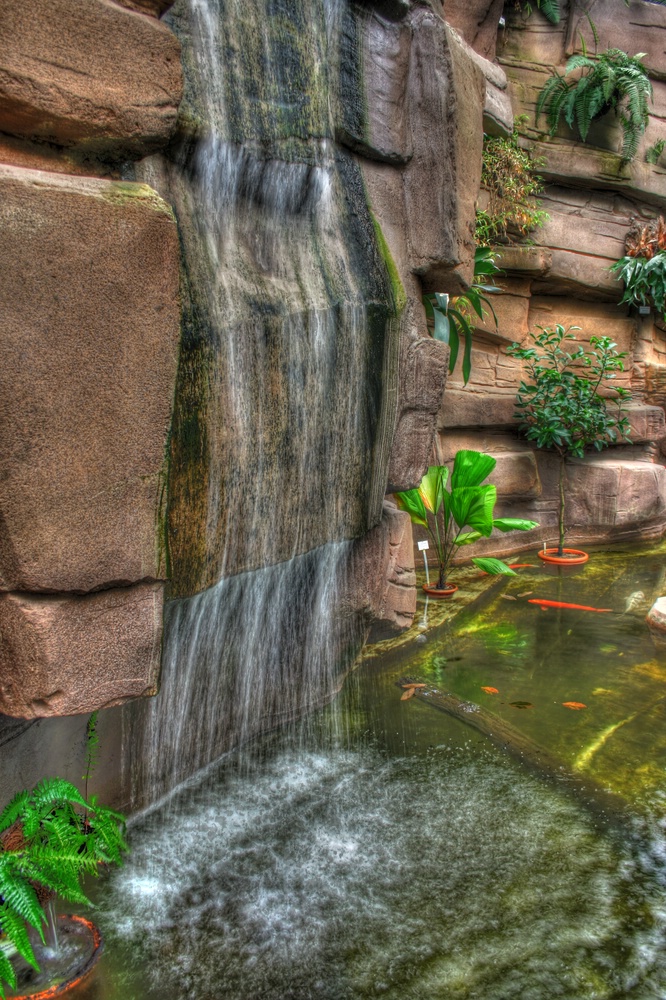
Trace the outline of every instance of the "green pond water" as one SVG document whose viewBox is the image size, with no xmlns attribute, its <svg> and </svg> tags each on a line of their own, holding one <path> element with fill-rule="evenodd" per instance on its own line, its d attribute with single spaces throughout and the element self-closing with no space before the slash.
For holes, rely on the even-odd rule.
<svg viewBox="0 0 666 1000">
<path fill-rule="evenodd" d="M 94 979 L 78 996 L 130 1000 L 173 998 L 255 1000 L 386 998 L 390 1000 L 551 1000 L 593 1000 L 666 998 L 666 842 L 664 838 L 666 649 L 656 646 L 643 620 L 656 592 L 664 593 L 665 547 L 595 555 L 585 568 L 563 572 L 536 565 L 491 588 L 475 607 L 436 627 L 426 627 L 444 612 L 421 602 L 411 638 L 372 656 L 350 677 L 336 704 L 309 721 L 298 738 L 273 736 L 242 756 L 227 757 L 131 827 L 132 854 L 125 867 L 96 885 L 97 916 L 107 947 Z M 507 732 L 543 746 L 562 769 L 546 779 L 474 728 L 476 706 L 502 720 Z M 401 701 L 403 679 L 427 683 L 429 691 L 452 692 L 470 705 L 467 722 L 438 711 L 425 697 Z M 570 781 L 573 774 L 615 794 L 609 812 L 589 808 Z M 527 602 L 533 597 L 614 609 L 612 613 L 547 610 Z M 563 702 L 579 702 L 585 709 L 566 709 Z"/>
</svg>

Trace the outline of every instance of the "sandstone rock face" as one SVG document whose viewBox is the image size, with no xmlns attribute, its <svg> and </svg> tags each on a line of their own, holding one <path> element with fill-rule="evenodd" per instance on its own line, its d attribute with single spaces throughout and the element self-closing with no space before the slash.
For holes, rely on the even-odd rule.
<svg viewBox="0 0 666 1000">
<path fill-rule="evenodd" d="M 123 7 L 156 17 L 159 17 L 166 12 L 169 8 L 173 6 L 174 0 L 112 0 Z"/>
<path fill-rule="evenodd" d="M 411 341 L 401 355 L 399 397 L 400 406 L 389 466 L 389 492 L 414 488 L 418 485 L 428 465 L 432 449 L 435 417 L 439 410 L 447 377 L 449 353 L 447 346 L 430 338 L 421 338 Z"/>
<path fill-rule="evenodd" d="M 413 154 L 405 172 L 406 226 L 411 267 L 423 283 L 425 291 L 458 293 L 472 280 L 474 247 L 472 223 L 481 170 L 482 119 L 485 85 L 481 72 L 468 56 L 458 36 L 429 9 L 418 7 L 411 14 L 413 35 L 409 77 L 411 138 Z"/>
<path fill-rule="evenodd" d="M 411 625 L 416 609 L 416 594 L 411 520 L 406 512 L 400 511 L 391 502 L 385 502 L 381 522 L 356 545 L 354 578 L 360 594 L 355 595 L 354 602 L 365 606 L 369 631 L 368 642 L 383 640 L 399 633 Z"/>
<path fill-rule="evenodd" d="M 163 584 L 145 584 L 127 588 L 118 588 L 87 596 L 46 596 L 10 593 L 0 594 L 0 713 L 25 718 L 82 713 L 119 704 L 128 699 L 155 693 L 160 660 L 163 590 Z"/>
<path fill-rule="evenodd" d="M 85 592 L 164 576 L 163 498 L 165 450 L 173 397 L 179 336 L 179 250 L 175 224 L 169 208 L 146 186 L 0 167 L 0 265 L 2 270 L 0 335 L 3 363 L 0 367 L 0 410 L 4 444 L 0 454 L 0 590 Z"/>
<path fill-rule="evenodd" d="M 90 152 L 121 158 L 141 156 L 164 145 L 175 127 L 176 114 L 182 91 L 179 43 L 171 32 L 154 18 L 147 18 L 108 0 L 36 0 L 30 3 L 0 0 L 0 130 L 23 138 L 44 140 L 62 146 L 78 146 Z M 155 13 L 166 7 L 163 3 L 149 3 Z"/>
<path fill-rule="evenodd" d="M 465 41 L 481 55 L 490 60 L 495 58 L 498 25 L 504 4 L 504 0 L 449 0 L 445 0 L 444 13 L 447 21 L 461 34 Z"/>
</svg>

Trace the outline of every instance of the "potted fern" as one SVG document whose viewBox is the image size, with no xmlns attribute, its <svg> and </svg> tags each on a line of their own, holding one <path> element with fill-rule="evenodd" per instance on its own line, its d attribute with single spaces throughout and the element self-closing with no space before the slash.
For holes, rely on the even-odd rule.
<svg viewBox="0 0 666 1000">
<path fill-rule="evenodd" d="M 45 942 L 46 906 L 49 900 L 57 895 L 70 902 L 87 904 L 88 900 L 80 887 L 83 876 L 97 876 L 102 865 L 120 864 L 127 847 L 124 840 L 124 817 L 111 809 L 99 804 L 94 795 L 87 801 L 74 785 L 58 777 L 43 780 L 31 791 L 19 792 L 0 814 L 0 997 L 5 998 L 6 984 L 13 990 L 25 988 L 25 981 L 40 967 L 34 949 Z M 99 954 L 100 935 L 93 926 L 82 918 L 69 918 L 92 929 L 94 953 Z M 73 982 L 80 982 L 82 972 L 80 968 L 74 971 Z M 56 990 L 63 993 L 66 986 L 62 982 Z M 21 963 L 23 967 L 19 975 L 16 967 Z"/>
<path fill-rule="evenodd" d="M 449 469 L 443 465 L 430 467 L 417 489 L 395 493 L 398 506 L 409 513 L 412 522 L 424 526 L 430 535 L 438 558 L 438 579 L 436 587 L 423 586 L 424 591 L 434 597 L 448 597 L 458 589 L 456 585 L 449 583 L 448 576 L 453 558 L 460 548 L 471 544 L 483 537 L 489 537 L 495 528 L 503 532 L 514 530 L 528 530 L 538 527 L 538 523 L 530 520 L 510 518 L 493 518 L 498 489 L 492 484 L 481 485 L 496 467 L 496 459 L 487 454 L 469 450 L 460 450 L 455 457 L 448 490 Z M 499 558 L 476 557 L 471 560 L 478 568 L 490 574 L 514 575 L 514 571 Z"/>
<path fill-rule="evenodd" d="M 648 102 L 653 96 L 652 84 L 641 61 L 645 52 L 632 57 L 620 49 L 610 48 L 605 53 L 591 57 L 584 53 L 571 56 L 566 65 L 564 75 L 556 73 L 544 85 L 538 97 L 536 111 L 537 120 L 545 111 L 550 135 L 554 135 L 563 116 L 569 128 L 576 129 L 585 143 L 592 122 L 612 111 L 619 117 L 622 129 L 621 157 L 626 163 L 635 157 L 641 137 L 647 127 L 649 115 Z M 571 73 L 580 72 L 576 80 L 567 79 Z"/>
</svg>

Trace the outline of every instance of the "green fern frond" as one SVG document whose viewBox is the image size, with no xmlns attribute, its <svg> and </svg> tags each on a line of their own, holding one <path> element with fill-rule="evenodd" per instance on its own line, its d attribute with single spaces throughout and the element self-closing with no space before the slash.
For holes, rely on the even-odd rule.
<svg viewBox="0 0 666 1000">
<path fill-rule="evenodd" d="M 10 801 L 0 815 L 0 831 L 7 829 L 21 816 L 25 809 L 29 799 L 29 793 L 26 791 L 21 791 Z"/>
<path fill-rule="evenodd" d="M 20 859 L 15 854 L 8 852 L 0 855 L 0 895 L 4 903 L 10 907 L 28 923 L 41 932 L 41 926 L 45 921 L 45 917 L 34 888 L 23 873 Z"/>
<path fill-rule="evenodd" d="M 0 903 L 0 927 L 2 931 L 24 959 L 37 970 L 38 967 L 34 953 L 26 928 L 24 920 L 6 903 Z"/>
<path fill-rule="evenodd" d="M 1 1000 L 5 1000 L 6 994 L 5 990 L 3 986 L 3 981 L 7 983 L 12 989 L 16 989 L 17 985 L 17 979 L 15 971 L 8 959 L 0 947 L 0 996 Z"/>
</svg>

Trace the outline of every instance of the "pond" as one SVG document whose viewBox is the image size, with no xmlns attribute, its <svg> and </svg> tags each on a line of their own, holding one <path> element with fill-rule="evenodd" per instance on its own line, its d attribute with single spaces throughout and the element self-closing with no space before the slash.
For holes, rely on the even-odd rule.
<svg viewBox="0 0 666 1000">
<path fill-rule="evenodd" d="M 664 593 L 664 545 L 626 553 L 595 554 L 586 568 L 560 571 L 535 564 L 490 587 L 485 599 L 447 624 L 424 629 L 429 609 L 422 602 L 411 636 L 368 658 L 349 679 L 336 704 L 310 720 L 297 739 L 274 736 L 218 763 L 131 826 L 132 858 L 95 888 L 106 952 L 85 995 L 116 1000 L 171 998 L 247 1000 L 346 1000 L 381 997 L 390 1000 L 507 1000 L 655 998 L 666 997 L 666 842 L 663 836 L 666 752 L 666 651 L 655 645 L 643 621 L 655 592 Z M 542 747 L 551 769 L 525 768 L 509 741 Z M 450 691 L 464 707 L 460 718 L 438 709 L 435 699 Z M 613 610 L 593 612 L 528 603 L 538 598 Z M 502 739 L 487 738 L 479 731 L 476 717 L 498 721 Z M 609 795 L 601 805 L 578 794 L 577 780 Z M 402 700 L 407 682 L 425 683 L 417 696 Z"/>
</svg>

